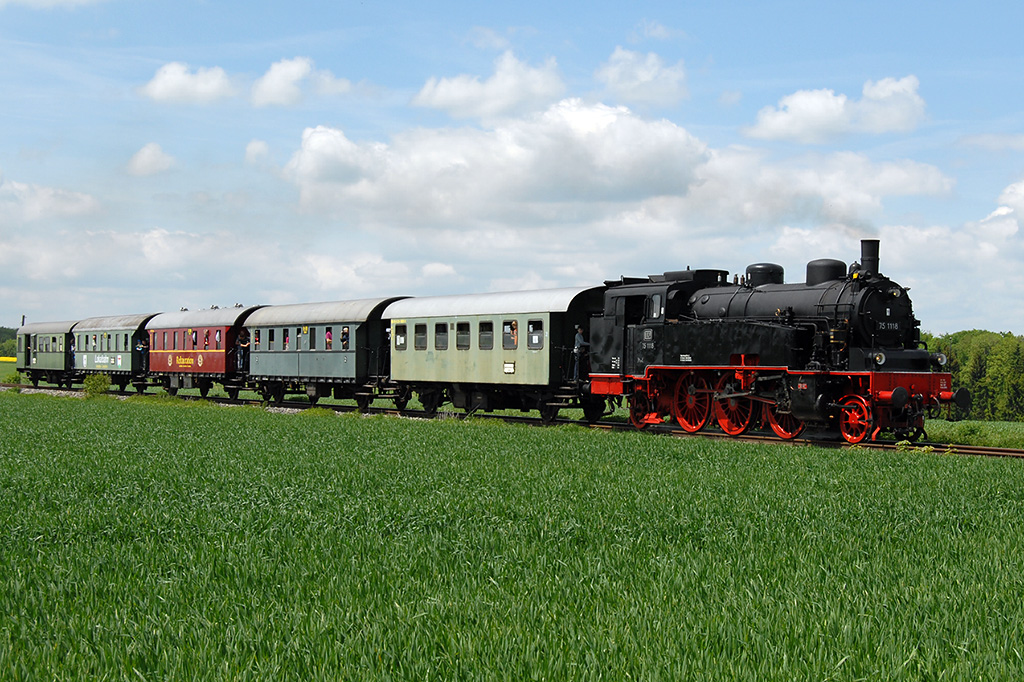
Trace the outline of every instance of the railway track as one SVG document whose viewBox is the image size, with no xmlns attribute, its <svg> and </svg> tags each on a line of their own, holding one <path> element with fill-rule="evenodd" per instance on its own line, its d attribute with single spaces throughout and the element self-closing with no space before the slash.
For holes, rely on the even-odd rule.
<svg viewBox="0 0 1024 682">
<path fill-rule="evenodd" d="M 922 441 L 913 443 L 892 441 L 863 442 L 857 445 L 850 445 L 837 436 L 829 437 L 800 437 L 790 440 L 781 440 L 773 435 L 749 433 L 737 437 L 713 430 L 706 430 L 696 434 L 666 424 L 643 429 L 653 434 L 669 437 L 719 439 L 727 441 L 757 442 L 778 445 L 797 445 L 838 448 L 856 448 L 902 452 L 931 452 L 943 454 L 970 456 L 1024 458 L 1024 449 L 1018 449 Z M 505 422 L 539 426 L 545 424 L 539 417 L 500 415 L 481 413 L 470 415 L 460 411 L 442 411 L 438 414 L 443 418 L 463 419 L 472 416 L 483 419 L 497 419 Z M 635 431 L 635 427 L 624 421 L 599 421 L 593 424 L 577 420 L 557 419 L 552 423 L 565 425 L 572 424 L 612 431 Z M 57 395 L 80 394 L 84 392 L 80 387 L 71 389 L 0 383 L 0 389 L 16 389 Z M 364 413 L 428 419 L 435 418 L 422 411 L 375 407 L 370 406 Z M 179 395 L 180 400 L 206 400 L 228 405 L 242 405 L 259 406 L 267 404 L 259 399 L 244 399 L 232 400 L 228 398 Z M 272 406 L 281 409 L 300 411 L 314 407 L 307 401 L 286 401 Z M 360 411 L 357 406 L 322 404 L 316 406 L 340 413 Z M 138 395 L 133 391 L 111 393 L 127 397 Z"/>
</svg>

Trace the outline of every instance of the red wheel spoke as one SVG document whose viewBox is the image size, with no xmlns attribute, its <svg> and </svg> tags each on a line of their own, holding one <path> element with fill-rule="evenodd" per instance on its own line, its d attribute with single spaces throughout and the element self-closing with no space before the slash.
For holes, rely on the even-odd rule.
<svg viewBox="0 0 1024 682">
<path fill-rule="evenodd" d="M 725 433 L 732 436 L 739 436 L 746 432 L 750 426 L 753 412 L 753 402 L 746 396 L 735 396 L 716 399 L 714 405 L 716 417 L 720 426 Z M 731 375 L 727 374 L 722 376 L 716 385 L 716 393 L 728 396 L 733 390 L 733 385 L 730 381 Z"/>
<path fill-rule="evenodd" d="M 768 423 L 773 432 L 780 438 L 787 440 L 795 438 L 804 430 L 804 423 L 792 415 L 778 412 L 776 404 L 771 404 L 765 403 L 763 410 L 764 418 Z"/>
<path fill-rule="evenodd" d="M 680 377 L 676 384 L 673 405 L 673 415 L 679 425 L 687 432 L 694 433 L 701 430 L 707 423 L 710 417 L 711 409 L 711 396 L 708 390 L 708 384 L 703 378 L 689 371 Z"/>
<path fill-rule="evenodd" d="M 848 395 L 842 399 L 839 418 L 840 424 L 840 430 L 845 440 L 852 444 L 860 443 L 868 436 L 873 426 L 873 421 L 870 407 L 866 399 L 858 395 Z"/>
</svg>

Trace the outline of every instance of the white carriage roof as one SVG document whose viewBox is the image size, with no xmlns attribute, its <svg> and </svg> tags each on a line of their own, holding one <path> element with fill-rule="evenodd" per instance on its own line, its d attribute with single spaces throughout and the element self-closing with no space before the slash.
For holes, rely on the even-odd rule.
<svg viewBox="0 0 1024 682">
<path fill-rule="evenodd" d="M 146 329 L 169 329 L 199 327 L 232 326 L 251 312 L 262 306 L 250 306 L 248 307 L 239 307 L 217 308 L 194 311 L 183 311 L 163 313 L 155 316 L 146 324 Z"/>
<path fill-rule="evenodd" d="M 52 334 L 69 333 L 77 321 L 45 322 L 28 323 L 17 330 L 17 335 L 28 334 Z"/>
<path fill-rule="evenodd" d="M 247 327 L 299 324 L 317 324 L 364 321 L 385 305 L 401 299 L 403 297 L 391 297 L 346 301 L 267 306 L 256 311 L 248 317 L 245 323 Z"/>
<path fill-rule="evenodd" d="M 430 297 L 409 298 L 390 304 L 384 312 L 384 318 L 394 319 L 480 315 L 504 315 L 521 313 L 566 312 L 577 297 L 588 292 L 602 291 L 604 287 L 576 287 L 554 289 Z"/>
<path fill-rule="evenodd" d="M 146 314 L 140 314 L 102 317 L 89 318 L 78 322 L 74 327 L 74 331 L 105 330 L 136 330 L 151 318 L 159 313 L 148 313 Z"/>
</svg>

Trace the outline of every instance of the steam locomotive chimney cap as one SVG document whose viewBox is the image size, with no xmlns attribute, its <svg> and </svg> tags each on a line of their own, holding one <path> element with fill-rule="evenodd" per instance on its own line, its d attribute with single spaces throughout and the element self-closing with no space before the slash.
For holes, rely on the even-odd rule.
<svg viewBox="0 0 1024 682">
<path fill-rule="evenodd" d="M 873 274 L 879 274 L 879 239 L 861 239 L 861 269 Z"/>
</svg>

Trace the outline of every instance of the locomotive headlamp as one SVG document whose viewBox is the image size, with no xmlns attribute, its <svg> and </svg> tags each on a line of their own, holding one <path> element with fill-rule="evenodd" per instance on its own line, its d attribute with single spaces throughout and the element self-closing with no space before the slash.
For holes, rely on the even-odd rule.
<svg viewBox="0 0 1024 682">
<path fill-rule="evenodd" d="M 873 358 L 874 362 L 878 365 L 884 365 L 886 361 L 886 356 L 884 352 L 879 351 L 874 354 Z"/>
<path fill-rule="evenodd" d="M 936 365 L 940 367 L 944 367 L 947 363 L 948 359 L 946 355 L 942 353 L 936 353 L 932 355 L 932 360 Z"/>
</svg>

